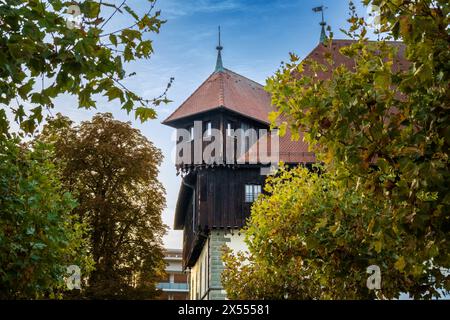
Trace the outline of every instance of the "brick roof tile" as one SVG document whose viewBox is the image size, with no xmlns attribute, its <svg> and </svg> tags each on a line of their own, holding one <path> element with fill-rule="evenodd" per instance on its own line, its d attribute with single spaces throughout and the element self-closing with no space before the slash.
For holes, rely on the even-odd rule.
<svg viewBox="0 0 450 320">
<path fill-rule="evenodd" d="M 174 121 L 199 113 L 223 107 L 261 122 L 268 123 L 268 114 L 271 110 L 271 100 L 270 96 L 264 89 L 262 85 L 255 82 L 228 69 L 224 69 L 224 71 L 216 72 L 212 74 L 195 90 L 193 94 L 189 97 L 167 118 L 162 122 L 169 125 Z"/>
</svg>

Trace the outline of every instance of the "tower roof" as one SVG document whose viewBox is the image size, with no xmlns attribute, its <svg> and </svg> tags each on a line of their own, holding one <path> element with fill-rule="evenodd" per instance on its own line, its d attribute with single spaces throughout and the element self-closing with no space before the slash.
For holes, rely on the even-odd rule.
<svg viewBox="0 0 450 320">
<path fill-rule="evenodd" d="M 271 99 L 269 94 L 264 89 L 262 85 L 223 67 L 223 71 L 213 73 L 195 90 L 193 94 L 189 97 L 167 118 L 163 122 L 163 124 L 172 125 L 178 120 L 197 114 L 208 111 L 221 108 L 227 109 L 258 121 L 265 123 L 269 123 L 268 118 L 268 113 L 273 110 L 271 107 Z"/>
<path fill-rule="evenodd" d="M 162 123 L 167 125 L 174 126 L 177 121 L 200 113 L 220 108 L 227 109 L 257 121 L 268 124 L 268 113 L 272 110 L 270 96 L 264 89 L 262 85 L 230 70 L 223 67 L 221 52 L 223 48 L 221 44 L 221 31 L 219 25 L 218 30 L 218 35 L 217 58 L 215 70 L 169 117 L 165 119 Z"/>
</svg>

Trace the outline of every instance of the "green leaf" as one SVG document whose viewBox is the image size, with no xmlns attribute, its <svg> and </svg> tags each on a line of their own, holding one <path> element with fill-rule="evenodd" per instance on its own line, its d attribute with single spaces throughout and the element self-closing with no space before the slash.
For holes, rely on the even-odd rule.
<svg viewBox="0 0 450 320">
<path fill-rule="evenodd" d="M 41 250 L 45 248 L 46 246 L 47 248 L 47 245 L 43 243 L 41 243 L 37 242 L 39 243 L 34 243 L 32 246 L 33 249 Z"/>
<path fill-rule="evenodd" d="M 133 110 L 134 102 L 130 99 L 128 99 L 125 103 L 124 105 L 123 103 L 122 109 L 126 110 L 128 114 L 130 111 L 131 113 L 132 108 Z"/>
<path fill-rule="evenodd" d="M 118 43 L 117 40 L 117 36 L 113 34 L 111 34 L 110 36 L 109 34 L 109 39 L 112 44 L 117 47 Z"/>
<path fill-rule="evenodd" d="M 152 51 L 152 42 L 149 40 L 145 40 L 147 41 L 142 41 L 138 46 L 136 50 L 139 54 L 141 56 L 148 57 Z"/>
<path fill-rule="evenodd" d="M 139 118 L 142 124 L 142 122 L 144 122 L 149 119 L 153 119 L 156 118 L 156 113 L 154 109 L 146 107 L 137 107 L 135 111 L 135 117 L 136 119 Z"/>
<path fill-rule="evenodd" d="M 114 86 L 110 88 L 109 88 L 105 95 L 108 97 L 108 101 L 110 101 L 116 99 L 120 99 L 120 100 L 123 104 L 124 98 L 123 91 L 120 89 Z"/>
<path fill-rule="evenodd" d="M 123 54 L 124 59 L 126 62 L 130 61 L 134 59 L 133 52 L 130 45 L 127 45 L 124 50 L 124 56 Z"/>
<path fill-rule="evenodd" d="M 388 72 L 378 72 L 375 77 L 374 82 L 375 87 L 381 89 L 388 90 L 391 84 L 391 78 Z"/>
<path fill-rule="evenodd" d="M 28 94 L 32 89 L 35 82 L 35 79 L 33 78 L 31 78 L 27 83 L 20 87 L 18 89 L 19 96 L 23 99 L 26 100 L 28 96 Z"/>
<path fill-rule="evenodd" d="M 132 10 L 129 6 L 125 5 L 124 7 L 127 12 L 136 20 L 139 20 L 139 16 L 133 11 L 135 10 Z"/>
<path fill-rule="evenodd" d="M 80 8 L 83 15 L 87 18 L 95 18 L 99 15 L 100 11 L 100 3 L 96 1 L 86 0 L 81 3 L 80 4 Z"/>
<path fill-rule="evenodd" d="M 24 107 L 23 105 L 19 105 L 17 109 L 14 111 L 15 117 L 15 119 L 14 120 L 20 123 L 21 122 L 22 122 L 26 114 L 25 115 Z"/>
<path fill-rule="evenodd" d="M 35 232 L 35 227 L 31 226 L 32 227 L 28 227 L 26 233 L 28 235 L 33 235 Z"/>
</svg>

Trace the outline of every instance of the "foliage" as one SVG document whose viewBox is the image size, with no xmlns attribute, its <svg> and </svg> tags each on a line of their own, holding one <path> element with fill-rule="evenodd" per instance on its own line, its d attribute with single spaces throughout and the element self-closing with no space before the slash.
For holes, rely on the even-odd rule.
<svg viewBox="0 0 450 320">
<path fill-rule="evenodd" d="M 430 251 L 428 255 L 429 259 L 414 267 L 414 273 L 406 275 L 395 254 L 395 239 L 390 239 L 396 226 L 391 223 L 389 204 L 371 199 L 363 188 L 349 188 L 345 179 L 338 179 L 328 172 L 320 173 L 299 167 L 291 170 L 282 168 L 277 175 L 268 178 L 265 194 L 258 198 L 252 209 L 251 221 L 246 229 L 246 238 L 250 254 L 241 253 L 235 256 L 229 249 L 225 254 L 226 268 L 223 274 L 224 283 L 230 299 L 351 299 L 390 298 L 397 297 L 402 290 L 413 293 L 417 296 L 446 285 L 445 281 L 431 259 L 437 253 Z M 382 289 L 378 291 L 368 290 L 366 285 L 367 277 L 366 268 L 371 265 L 378 265 L 382 271 Z M 404 243 L 415 243 L 415 235 L 400 234 Z M 432 279 L 429 275 L 436 275 L 437 279 Z M 380 232 L 385 236 L 380 241 Z"/>
<path fill-rule="evenodd" d="M 51 148 L 45 144 L 37 143 L 32 150 L 24 145 L 17 139 L 7 139 L 1 136 L 0 144 L 0 299 L 14 299 L 55 298 L 62 297 L 66 287 L 64 280 L 66 273 L 66 267 L 73 264 L 80 266 L 87 275 L 92 269 L 92 259 L 89 254 L 86 239 L 87 227 L 72 211 L 76 204 L 73 198 L 61 185 L 57 169 L 49 160 L 52 154 Z"/>
<path fill-rule="evenodd" d="M 160 11 L 154 12 L 155 0 L 149 0 L 147 13 L 139 17 L 124 1 L 119 5 L 102 1 L 85 0 L 78 3 L 64 0 L 8 0 L 0 2 L 0 105 L 11 106 L 13 101 L 17 105 L 11 108 L 15 117 L 24 131 L 30 133 L 43 118 L 43 109 L 50 109 L 54 107 L 54 101 L 60 94 L 69 94 L 78 97 L 78 108 L 95 108 L 94 96 L 100 94 L 119 102 L 122 108 L 129 112 L 134 110 L 141 121 L 156 117 L 153 107 L 163 102 L 167 103 L 166 91 L 160 96 L 150 100 L 142 98 L 125 87 L 123 81 L 135 74 L 127 74 L 124 66 L 126 62 L 149 57 L 153 52 L 152 42 L 146 35 L 150 33 L 158 33 L 164 21 L 160 19 Z M 115 30 L 109 25 L 118 12 L 125 15 L 133 21 L 132 25 Z M 6 123 L 6 115 L 4 110 L 0 110 L 0 130 L 5 133 Z M 31 106 L 28 112 L 25 107 Z"/>
<path fill-rule="evenodd" d="M 114 120 L 111 114 L 98 114 L 90 121 L 83 122 L 76 127 L 69 119 L 60 115 L 49 120 L 38 140 L 54 143 L 55 147 L 55 161 L 61 169 L 65 187 L 70 190 L 80 205 L 74 210 L 90 224 L 90 244 L 96 268 L 90 275 L 85 296 L 92 298 L 151 298 L 157 293 L 155 287 L 156 281 L 162 276 L 165 266 L 162 249 L 162 236 L 166 233 L 166 228 L 161 219 L 161 213 L 165 205 L 165 191 L 158 179 L 158 168 L 162 160 L 162 153 L 136 129 L 132 128 L 130 124 Z"/>
<path fill-rule="evenodd" d="M 281 177 L 269 180 L 268 193 L 253 207 L 247 238 L 250 250 L 245 273 L 238 276 L 245 281 L 232 284 L 231 277 L 242 264 L 229 253 L 226 258 L 229 269 L 224 278 L 225 286 L 234 298 L 251 297 L 250 293 L 238 290 L 246 283 L 255 283 L 253 291 L 262 292 L 259 297 L 284 297 L 321 298 L 393 298 L 406 291 L 415 298 L 429 298 L 439 296 L 439 290 L 450 290 L 449 234 L 450 229 L 449 154 L 449 80 L 450 58 L 448 30 L 449 1 L 364 0 L 365 4 L 380 6 L 380 32 L 387 38 L 402 39 L 406 48 L 405 56 L 410 62 L 410 69 L 404 70 L 395 65 L 398 45 L 384 41 L 368 43 L 365 20 L 357 16 L 353 6 L 349 21 L 352 25 L 347 34 L 355 40 L 350 46 L 341 49 L 341 53 L 355 61 L 355 69 L 332 65 L 329 52 L 325 53 L 326 64 L 306 60 L 300 63 L 295 55 L 291 55 L 292 60 L 267 81 L 267 87 L 278 110 L 269 117 L 274 121 L 282 115 L 292 132 L 305 131 L 305 137 L 324 165 L 324 176 L 302 172 L 281 173 Z M 380 266 L 382 274 L 382 289 L 376 292 L 366 293 L 364 268 L 374 263 Z M 259 279 L 260 267 L 271 275 L 270 284 L 259 286 L 252 273 Z M 317 73 L 331 71 L 331 77 L 322 81 Z M 285 221 L 271 223 L 278 215 Z M 331 48 L 333 39 L 326 45 Z"/>
</svg>

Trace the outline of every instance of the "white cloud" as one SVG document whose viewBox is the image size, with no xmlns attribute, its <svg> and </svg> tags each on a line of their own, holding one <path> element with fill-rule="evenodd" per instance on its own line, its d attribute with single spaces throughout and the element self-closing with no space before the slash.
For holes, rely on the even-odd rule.
<svg viewBox="0 0 450 320">
<path fill-rule="evenodd" d="M 251 0 L 253 1 L 245 0 L 167 0 L 161 3 L 162 14 L 166 18 L 173 18 L 200 13 L 214 13 L 228 11 L 236 11 L 251 10 L 255 12 L 262 10 L 272 10 L 275 8 L 280 8 L 284 9 L 298 6 L 303 4 L 301 0 L 292 0 L 288 1 L 284 0 L 274 0 L 270 1 L 264 0 Z"/>
<path fill-rule="evenodd" d="M 197 13 L 209 13 L 226 11 L 233 10 L 241 10 L 246 8 L 245 1 L 235 0 L 188 0 L 183 2 L 175 1 L 167 1 L 161 5 L 163 15 L 171 18 L 194 14 Z"/>
</svg>

